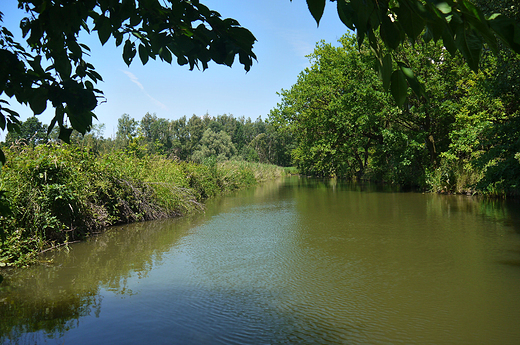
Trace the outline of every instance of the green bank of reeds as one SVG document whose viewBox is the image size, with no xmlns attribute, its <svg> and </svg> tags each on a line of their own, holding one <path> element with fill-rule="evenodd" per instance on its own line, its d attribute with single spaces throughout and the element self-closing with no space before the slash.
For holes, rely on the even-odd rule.
<svg viewBox="0 0 520 345">
<path fill-rule="evenodd" d="M 230 162 L 220 163 L 210 160 L 204 164 L 199 164 L 175 161 L 162 156 L 151 156 L 139 158 L 124 152 L 115 152 L 100 156 L 85 149 L 68 145 L 40 145 L 34 148 L 28 147 L 12 148 L 6 151 L 7 161 L 0 174 L 0 190 L 6 191 L 5 195 L 11 212 L 0 216 L 0 233 L 2 240 L 0 247 L 0 266 L 11 265 L 21 266 L 36 260 L 38 253 L 48 249 L 85 238 L 110 225 L 177 216 L 202 209 L 202 202 L 210 197 L 280 176 L 283 170 L 277 167 L 241 162 Z"/>
</svg>

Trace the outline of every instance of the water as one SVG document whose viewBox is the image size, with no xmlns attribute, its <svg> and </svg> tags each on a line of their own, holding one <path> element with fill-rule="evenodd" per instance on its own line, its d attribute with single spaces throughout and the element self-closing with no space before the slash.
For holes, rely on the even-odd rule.
<svg viewBox="0 0 520 345">
<path fill-rule="evenodd" d="M 381 344 L 395 343 L 438 344 L 519 344 L 520 339 L 520 207 L 515 203 L 484 201 L 468 197 L 413 193 L 399 193 L 374 187 L 339 182 L 291 178 L 247 190 L 209 202 L 205 213 L 181 219 L 142 223 L 110 229 L 107 233 L 48 256 L 54 261 L 38 267 L 10 272 L 0 291 L 0 343 L 115 344 Z"/>
</svg>

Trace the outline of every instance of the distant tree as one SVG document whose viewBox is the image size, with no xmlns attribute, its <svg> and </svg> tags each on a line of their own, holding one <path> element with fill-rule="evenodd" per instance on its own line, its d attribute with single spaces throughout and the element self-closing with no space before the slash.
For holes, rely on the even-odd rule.
<svg viewBox="0 0 520 345">
<path fill-rule="evenodd" d="M 192 159 L 197 162 L 204 162 L 204 160 L 213 157 L 218 161 L 224 161 L 229 159 L 235 155 L 236 150 L 231 140 L 231 138 L 226 132 L 222 131 L 216 133 L 209 127 L 204 133 L 197 149 L 192 155 Z"/>
<path fill-rule="evenodd" d="M 6 137 L 6 144 L 8 145 L 20 140 L 23 140 L 26 144 L 31 145 L 37 145 L 42 143 L 46 143 L 49 139 L 47 132 L 47 126 L 41 123 L 35 116 L 29 118 L 25 121 L 20 124 L 19 128 L 19 132 L 9 132 Z"/>
<path fill-rule="evenodd" d="M 130 141 L 137 135 L 138 122 L 125 113 L 118 119 L 118 123 L 116 135 L 116 142 L 119 147 L 123 147 L 127 146 Z"/>
</svg>

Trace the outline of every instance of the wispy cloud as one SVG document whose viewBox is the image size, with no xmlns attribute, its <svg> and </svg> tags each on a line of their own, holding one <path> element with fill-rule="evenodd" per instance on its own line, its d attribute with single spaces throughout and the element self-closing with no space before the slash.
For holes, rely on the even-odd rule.
<svg viewBox="0 0 520 345">
<path fill-rule="evenodd" d="M 165 110 L 169 109 L 162 103 L 153 97 L 146 91 L 144 87 L 139 81 L 137 77 L 132 73 L 128 71 L 120 70 L 129 77 L 129 79 L 139 87 L 147 97 L 149 97 L 152 102 L 157 106 Z"/>
<path fill-rule="evenodd" d="M 133 82 L 138 85 L 140 89 L 144 91 L 144 89 L 143 85 L 139 82 L 137 77 L 132 73 L 128 71 L 123 71 L 122 69 L 122 72 L 126 74 L 132 82 Z"/>
</svg>

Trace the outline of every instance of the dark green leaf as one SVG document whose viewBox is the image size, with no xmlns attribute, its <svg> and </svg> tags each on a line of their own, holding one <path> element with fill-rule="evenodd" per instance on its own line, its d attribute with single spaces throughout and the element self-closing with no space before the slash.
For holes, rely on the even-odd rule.
<svg viewBox="0 0 520 345">
<path fill-rule="evenodd" d="M 340 20 L 351 30 L 355 30 L 354 21 L 353 14 L 354 16 L 354 11 L 351 6 L 350 3 L 345 0 L 337 0 L 337 9 Z"/>
<path fill-rule="evenodd" d="M 40 114 L 46 109 L 48 97 L 48 93 L 46 89 L 39 88 L 37 89 L 32 89 L 31 98 L 29 101 L 30 106 L 34 113 L 34 115 L 38 115 Z"/>
<path fill-rule="evenodd" d="M 20 127 L 17 123 L 9 122 L 7 124 L 7 128 L 9 132 L 15 132 L 19 134 L 20 134 Z"/>
<path fill-rule="evenodd" d="M 58 138 L 64 141 L 65 143 L 70 144 L 70 137 L 72 133 L 73 129 L 71 128 L 67 128 L 63 126 L 60 125 L 59 134 Z"/>
<path fill-rule="evenodd" d="M 2 110 L 4 110 L 4 108 L 0 107 L 0 129 L 5 130 L 6 124 L 6 119 L 4 115 L 2 114 Z"/>
<path fill-rule="evenodd" d="M 392 49 L 396 49 L 399 45 L 401 41 L 400 40 L 400 33 L 397 25 L 386 15 L 382 17 L 380 33 L 383 41 L 388 47 Z"/>
<path fill-rule="evenodd" d="M 311 13 L 311 14 L 316 21 L 318 26 L 320 21 L 323 14 L 326 2 L 326 0 L 307 0 L 307 2 L 308 8 Z"/>
<path fill-rule="evenodd" d="M 506 43 L 511 49 L 520 54 L 520 24 L 511 19 L 507 18 L 502 15 L 498 15 L 489 21 L 490 26 L 493 28 L 494 32 L 498 34 Z"/>
<path fill-rule="evenodd" d="M 480 36 L 479 36 L 472 30 L 464 28 L 461 24 L 457 27 L 455 43 L 457 47 L 463 55 L 469 67 L 474 71 L 478 71 L 478 69 L 482 47 L 483 44 Z"/>
<path fill-rule="evenodd" d="M 171 53 L 168 49 L 167 47 L 161 47 L 159 50 L 159 55 L 161 58 L 163 60 L 169 63 L 173 62 L 172 61 L 172 57 Z"/>
<path fill-rule="evenodd" d="M 145 45 L 141 44 L 140 44 L 138 49 L 139 53 L 139 56 L 141 60 L 143 65 L 145 65 L 148 61 L 149 57 L 149 53 L 147 48 Z"/>
<path fill-rule="evenodd" d="M 484 39 L 488 45 L 494 53 L 498 53 L 498 45 L 495 36 L 491 31 L 489 26 L 482 12 L 470 2 L 466 0 L 462 1 L 465 9 L 470 13 L 465 14 L 465 19 L 473 26 Z"/>
<path fill-rule="evenodd" d="M 5 164 L 6 160 L 6 158 L 4 152 L 3 153 L 2 149 L 0 149 L 0 163 Z"/>
<path fill-rule="evenodd" d="M 393 96 L 398 106 L 402 106 L 406 100 L 407 94 L 408 85 L 407 85 L 405 76 L 401 69 L 393 71 L 391 78 L 391 85 L 390 87 L 392 96 Z"/>
<path fill-rule="evenodd" d="M 413 72 L 411 68 L 401 62 L 398 63 L 398 64 L 406 79 L 410 87 L 418 97 L 424 96 L 427 100 L 427 96 L 423 85 L 418 81 Z"/>
<path fill-rule="evenodd" d="M 80 112 L 72 112 L 70 107 L 66 107 L 67 116 L 69 117 L 71 127 L 76 130 L 82 134 L 84 134 L 89 131 L 92 126 L 93 113 L 88 111 Z"/>
<path fill-rule="evenodd" d="M 129 67 L 136 53 L 135 44 L 128 39 L 125 42 L 125 44 L 123 50 L 123 59 L 125 63 L 126 63 Z"/>
<path fill-rule="evenodd" d="M 381 71 L 381 75 L 384 89 L 387 90 L 389 89 L 391 81 L 392 70 L 392 58 L 390 54 L 388 54 L 383 58 L 382 62 Z"/>
<path fill-rule="evenodd" d="M 405 32 L 412 41 L 415 42 L 416 38 L 421 34 L 425 27 L 425 23 L 421 16 L 416 13 L 411 9 L 404 5 L 395 9 L 399 23 Z"/>
<path fill-rule="evenodd" d="M 97 19 L 96 23 L 96 27 L 100 41 L 103 45 L 106 43 L 109 38 L 111 34 L 112 29 L 111 24 L 109 19 L 102 15 Z"/>
</svg>

